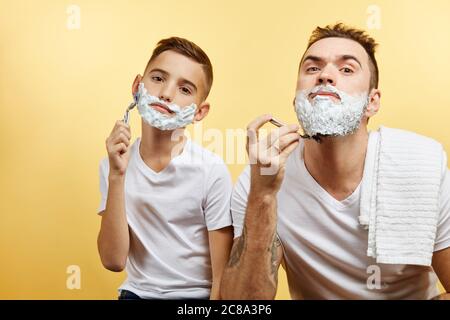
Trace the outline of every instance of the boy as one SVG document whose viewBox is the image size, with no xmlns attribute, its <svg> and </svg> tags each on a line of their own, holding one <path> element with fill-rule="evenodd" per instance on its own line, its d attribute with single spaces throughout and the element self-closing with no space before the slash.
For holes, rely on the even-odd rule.
<svg viewBox="0 0 450 320">
<path fill-rule="evenodd" d="M 109 271 L 120 272 L 126 267 L 128 277 L 119 289 L 119 299 L 218 299 L 222 271 L 228 258 L 233 238 L 229 206 L 232 184 L 228 170 L 222 159 L 192 142 L 183 134 L 185 126 L 194 121 L 201 121 L 208 113 L 210 105 L 205 101 L 212 85 L 213 75 L 210 60 L 200 47 L 185 39 L 173 37 L 159 41 L 146 67 L 143 76 L 137 75 L 131 88 L 142 119 L 142 135 L 130 146 L 130 127 L 122 121 L 117 121 L 106 143 L 108 158 L 103 159 L 100 165 L 100 188 L 102 196 L 99 213 L 102 217 L 101 227 L 98 237 L 98 248 L 102 263 Z"/>
</svg>

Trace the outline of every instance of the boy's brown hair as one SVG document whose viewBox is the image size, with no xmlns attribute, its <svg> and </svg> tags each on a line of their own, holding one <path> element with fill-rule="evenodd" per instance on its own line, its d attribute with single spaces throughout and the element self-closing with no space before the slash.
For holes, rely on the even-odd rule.
<svg viewBox="0 0 450 320">
<path fill-rule="evenodd" d="M 194 43 L 186 39 L 178 37 L 171 37 L 169 38 L 160 40 L 155 48 L 145 69 L 144 75 L 148 67 L 151 62 L 164 51 L 172 50 L 189 58 L 202 65 L 206 80 L 206 87 L 205 100 L 208 95 L 210 91 L 212 85 L 213 79 L 213 69 L 210 60 L 204 51 L 198 46 Z"/>
</svg>

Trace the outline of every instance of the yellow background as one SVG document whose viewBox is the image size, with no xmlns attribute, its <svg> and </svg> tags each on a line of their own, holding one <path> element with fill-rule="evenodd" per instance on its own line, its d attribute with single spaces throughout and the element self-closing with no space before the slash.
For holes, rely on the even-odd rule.
<svg viewBox="0 0 450 320">
<path fill-rule="evenodd" d="M 295 87 L 298 63 L 310 33 L 316 26 L 341 21 L 367 30 L 368 6 L 375 3 L 381 10 L 381 29 L 368 31 L 381 43 L 377 56 L 381 73 L 382 109 L 369 125 L 373 129 L 381 124 L 412 130 L 437 139 L 450 151 L 450 97 L 449 92 L 450 58 L 450 1 L 383 0 L 375 1 L 238 1 L 191 0 L 187 1 L 1 1 L 0 6 L 0 196 L 0 299 L 116 299 L 116 289 L 125 277 L 102 269 L 95 242 L 101 219 L 95 214 L 100 198 L 98 186 L 98 163 L 106 154 L 104 142 L 116 120 L 121 118 L 125 108 L 131 100 L 130 87 L 136 74 L 142 72 L 156 42 L 162 38 L 175 35 L 188 38 L 202 47 L 212 59 L 216 79 L 209 99 L 212 104 L 211 112 L 203 124 L 203 128 L 233 129 L 242 128 L 257 115 L 268 112 L 287 122 L 295 122 L 296 118 L 291 106 Z M 77 264 L 81 269 L 81 290 L 66 289 L 66 267 Z M 78 5 L 81 10 L 81 29 L 67 29 L 69 15 L 66 11 L 70 4 Z M 130 120 L 134 139 L 140 134 L 140 118 L 135 110 Z M 289 298 L 285 277 L 281 271 L 278 298 Z M 230 169 L 235 180 L 243 168 L 243 164 L 230 164 Z"/>
</svg>

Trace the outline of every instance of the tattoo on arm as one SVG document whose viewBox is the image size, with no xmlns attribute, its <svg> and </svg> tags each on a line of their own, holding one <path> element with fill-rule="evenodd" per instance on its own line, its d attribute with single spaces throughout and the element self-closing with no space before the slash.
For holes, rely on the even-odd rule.
<svg viewBox="0 0 450 320">
<path fill-rule="evenodd" d="M 278 265 L 279 267 L 278 260 L 278 249 L 281 245 L 281 243 L 276 233 L 276 231 L 274 237 L 271 247 L 269 249 L 271 253 L 271 276 L 272 276 L 275 283 L 276 284 L 278 280 Z"/>
</svg>

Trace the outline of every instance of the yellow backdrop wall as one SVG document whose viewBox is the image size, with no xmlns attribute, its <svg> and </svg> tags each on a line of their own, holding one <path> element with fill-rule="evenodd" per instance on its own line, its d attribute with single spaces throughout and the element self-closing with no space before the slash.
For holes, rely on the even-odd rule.
<svg viewBox="0 0 450 320">
<path fill-rule="evenodd" d="M 382 109 L 370 123 L 370 128 L 377 128 L 380 124 L 412 130 L 439 140 L 448 151 L 450 147 L 450 96 L 447 91 L 449 87 L 450 58 L 450 2 L 446 0 L 410 1 L 406 0 L 276 1 L 213 1 L 209 0 L 173 1 L 101 1 L 97 0 L 51 1 L 1 0 L 0 5 L 0 215 L 0 299 L 116 299 L 117 289 L 125 274 L 114 274 L 102 268 L 97 252 L 96 240 L 100 219 L 96 214 L 100 196 L 98 186 L 98 163 L 106 154 L 104 142 L 116 120 L 121 118 L 125 108 L 131 100 L 130 88 L 135 75 L 142 72 L 156 42 L 162 38 L 175 35 L 188 38 L 202 47 L 209 55 L 214 65 L 215 81 L 209 100 L 213 107 L 203 125 L 203 130 L 216 129 L 225 135 L 226 130 L 242 128 L 257 115 L 269 112 L 288 122 L 297 121 L 291 105 L 294 94 L 298 64 L 310 33 L 316 27 L 340 21 L 368 30 L 380 44 L 377 56 L 381 73 Z M 72 288 L 67 282 L 71 266 L 79 267 L 81 288 Z M 289 298 L 285 276 L 282 270 L 277 298 Z M 245 164 L 232 160 L 227 162 L 235 181 Z M 132 133 L 135 139 L 140 133 L 140 120 L 136 110 L 131 117 Z"/>
</svg>

